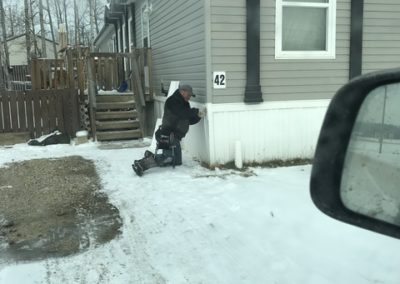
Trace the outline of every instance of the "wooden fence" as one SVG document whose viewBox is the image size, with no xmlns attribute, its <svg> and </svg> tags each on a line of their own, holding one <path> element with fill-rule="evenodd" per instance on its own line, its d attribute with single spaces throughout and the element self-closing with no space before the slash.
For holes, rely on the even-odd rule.
<svg viewBox="0 0 400 284">
<path fill-rule="evenodd" d="M 13 132 L 29 132 L 33 139 L 49 133 L 56 128 L 73 136 L 80 126 L 89 129 L 95 136 L 95 126 L 96 96 L 100 90 L 109 91 L 117 90 L 123 80 L 128 84 L 126 93 L 132 93 L 135 98 L 141 128 L 144 122 L 146 102 L 153 100 L 152 79 L 152 54 L 150 48 L 136 49 L 128 53 L 90 53 L 88 49 L 68 49 L 63 57 L 59 59 L 31 59 L 31 74 L 25 74 L 25 78 L 29 78 L 31 82 L 22 80 L 15 83 L 22 86 L 16 87 L 17 91 L 4 91 L 0 93 L 0 133 Z M 89 115 L 92 123 L 87 120 Z M 89 109 L 91 115 L 87 114 Z"/>
<path fill-rule="evenodd" d="M 2 72 L 0 72 L 0 80 L 4 84 L 6 89 L 16 91 L 14 90 L 19 90 L 23 91 L 31 88 L 30 76 L 28 70 L 28 66 L 26 65 L 14 65 L 7 69 L 7 75 L 4 69 L 4 67 L 0 68 Z"/>
<path fill-rule="evenodd" d="M 97 88 L 105 90 L 117 90 L 123 80 L 128 82 L 130 90 L 134 90 L 131 84 L 131 79 L 133 75 L 133 58 L 136 62 L 138 67 L 138 71 L 144 93 L 152 95 L 152 55 L 151 49 L 145 48 L 143 49 L 136 49 L 129 53 L 91 53 L 86 49 L 73 49 L 67 50 L 64 58 L 56 60 L 54 59 L 32 59 L 31 64 L 32 65 L 31 72 L 32 90 L 75 88 L 80 90 L 81 96 L 88 87 L 88 65 L 91 61 L 93 74 L 91 79 L 95 80 L 97 84 Z"/>
<path fill-rule="evenodd" d="M 64 59 L 43 59 L 32 59 L 31 63 L 32 65 L 31 72 L 32 88 L 33 90 L 46 89 L 62 89 L 69 88 L 70 86 L 68 71 L 67 67 Z"/>
<path fill-rule="evenodd" d="M 77 91 L 72 89 L 64 89 L 62 90 L 45 90 L 24 92 L 20 91 L 16 91 L 0 92 L 0 133 L 21 132 L 29 132 L 32 139 L 49 133 L 56 129 L 73 137 L 79 128 L 78 104 L 77 95 Z"/>
</svg>

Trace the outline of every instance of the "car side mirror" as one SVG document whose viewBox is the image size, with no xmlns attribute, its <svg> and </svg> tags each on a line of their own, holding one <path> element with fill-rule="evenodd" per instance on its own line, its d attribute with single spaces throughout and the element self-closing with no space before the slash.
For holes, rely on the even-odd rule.
<svg viewBox="0 0 400 284">
<path fill-rule="evenodd" d="M 310 187 L 312 200 L 320 210 L 328 215 L 341 221 L 400 239 L 400 110 L 400 69 L 393 69 L 360 76 L 342 87 L 333 98 L 328 108 L 321 130 L 316 149 L 311 176 Z"/>
</svg>

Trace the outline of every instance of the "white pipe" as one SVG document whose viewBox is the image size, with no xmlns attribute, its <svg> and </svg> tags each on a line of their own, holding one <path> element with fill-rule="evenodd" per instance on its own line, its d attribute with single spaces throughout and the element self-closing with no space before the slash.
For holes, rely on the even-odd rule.
<svg viewBox="0 0 400 284">
<path fill-rule="evenodd" d="M 239 140 L 235 142 L 235 164 L 236 168 L 241 169 L 243 167 L 242 156 L 242 150 L 241 143 Z"/>
</svg>

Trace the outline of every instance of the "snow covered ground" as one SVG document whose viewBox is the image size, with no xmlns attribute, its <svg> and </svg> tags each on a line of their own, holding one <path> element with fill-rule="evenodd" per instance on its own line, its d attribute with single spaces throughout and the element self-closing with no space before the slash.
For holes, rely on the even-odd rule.
<svg viewBox="0 0 400 284">
<path fill-rule="evenodd" d="M 313 204 L 309 195 L 309 180 L 311 165 L 282 168 L 252 168 L 248 171 L 254 174 L 246 178 L 231 170 L 210 171 L 184 156 L 184 165 L 176 168 L 160 168 L 148 171 L 141 179 L 135 175 L 131 168 L 132 161 L 142 156 L 145 148 L 132 148 L 106 149 L 101 144 L 90 143 L 78 146 L 60 145 L 36 147 L 19 144 L 11 148 L 0 148 L 0 168 L 4 163 L 29 159 L 78 155 L 94 160 L 102 180 L 103 189 L 108 195 L 112 203 L 119 208 L 124 223 L 122 235 L 106 244 L 72 256 L 28 263 L 6 263 L 0 257 L 0 284 L 25 283 L 209 283 L 324 284 L 373 283 L 400 284 L 400 241 L 336 221 L 319 212 Z"/>
</svg>

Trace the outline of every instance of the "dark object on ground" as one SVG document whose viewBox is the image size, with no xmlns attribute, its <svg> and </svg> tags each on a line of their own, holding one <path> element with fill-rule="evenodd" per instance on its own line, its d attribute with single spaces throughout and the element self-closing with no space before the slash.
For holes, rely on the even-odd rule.
<svg viewBox="0 0 400 284">
<path fill-rule="evenodd" d="M 125 92 L 127 90 L 128 86 L 127 82 L 124 80 L 124 82 L 123 80 L 117 90 L 119 92 Z"/>
<path fill-rule="evenodd" d="M 155 137 L 157 142 L 157 146 L 154 154 L 150 151 L 146 150 L 143 158 L 139 160 L 135 160 L 132 166 L 133 169 L 138 176 L 142 176 L 145 171 L 151 168 L 156 167 L 163 167 L 171 165 L 174 169 L 176 165 L 182 165 L 182 154 L 181 150 L 180 141 L 174 138 L 174 133 L 169 131 L 165 132 L 161 127 L 155 132 Z M 162 149 L 162 154 L 157 152 Z"/>
<path fill-rule="evenodd" d="M 37 139 L 32 139 L 28 141 L 28 145 L 35 146 L 45 146 L 55 144 L 69 144 L 70 142 L 70 138 L 68 134 L 62 133 L 60 131 L 56 130 L 51 133 L 47 135 L 41 137 Z"/>
</svg>

